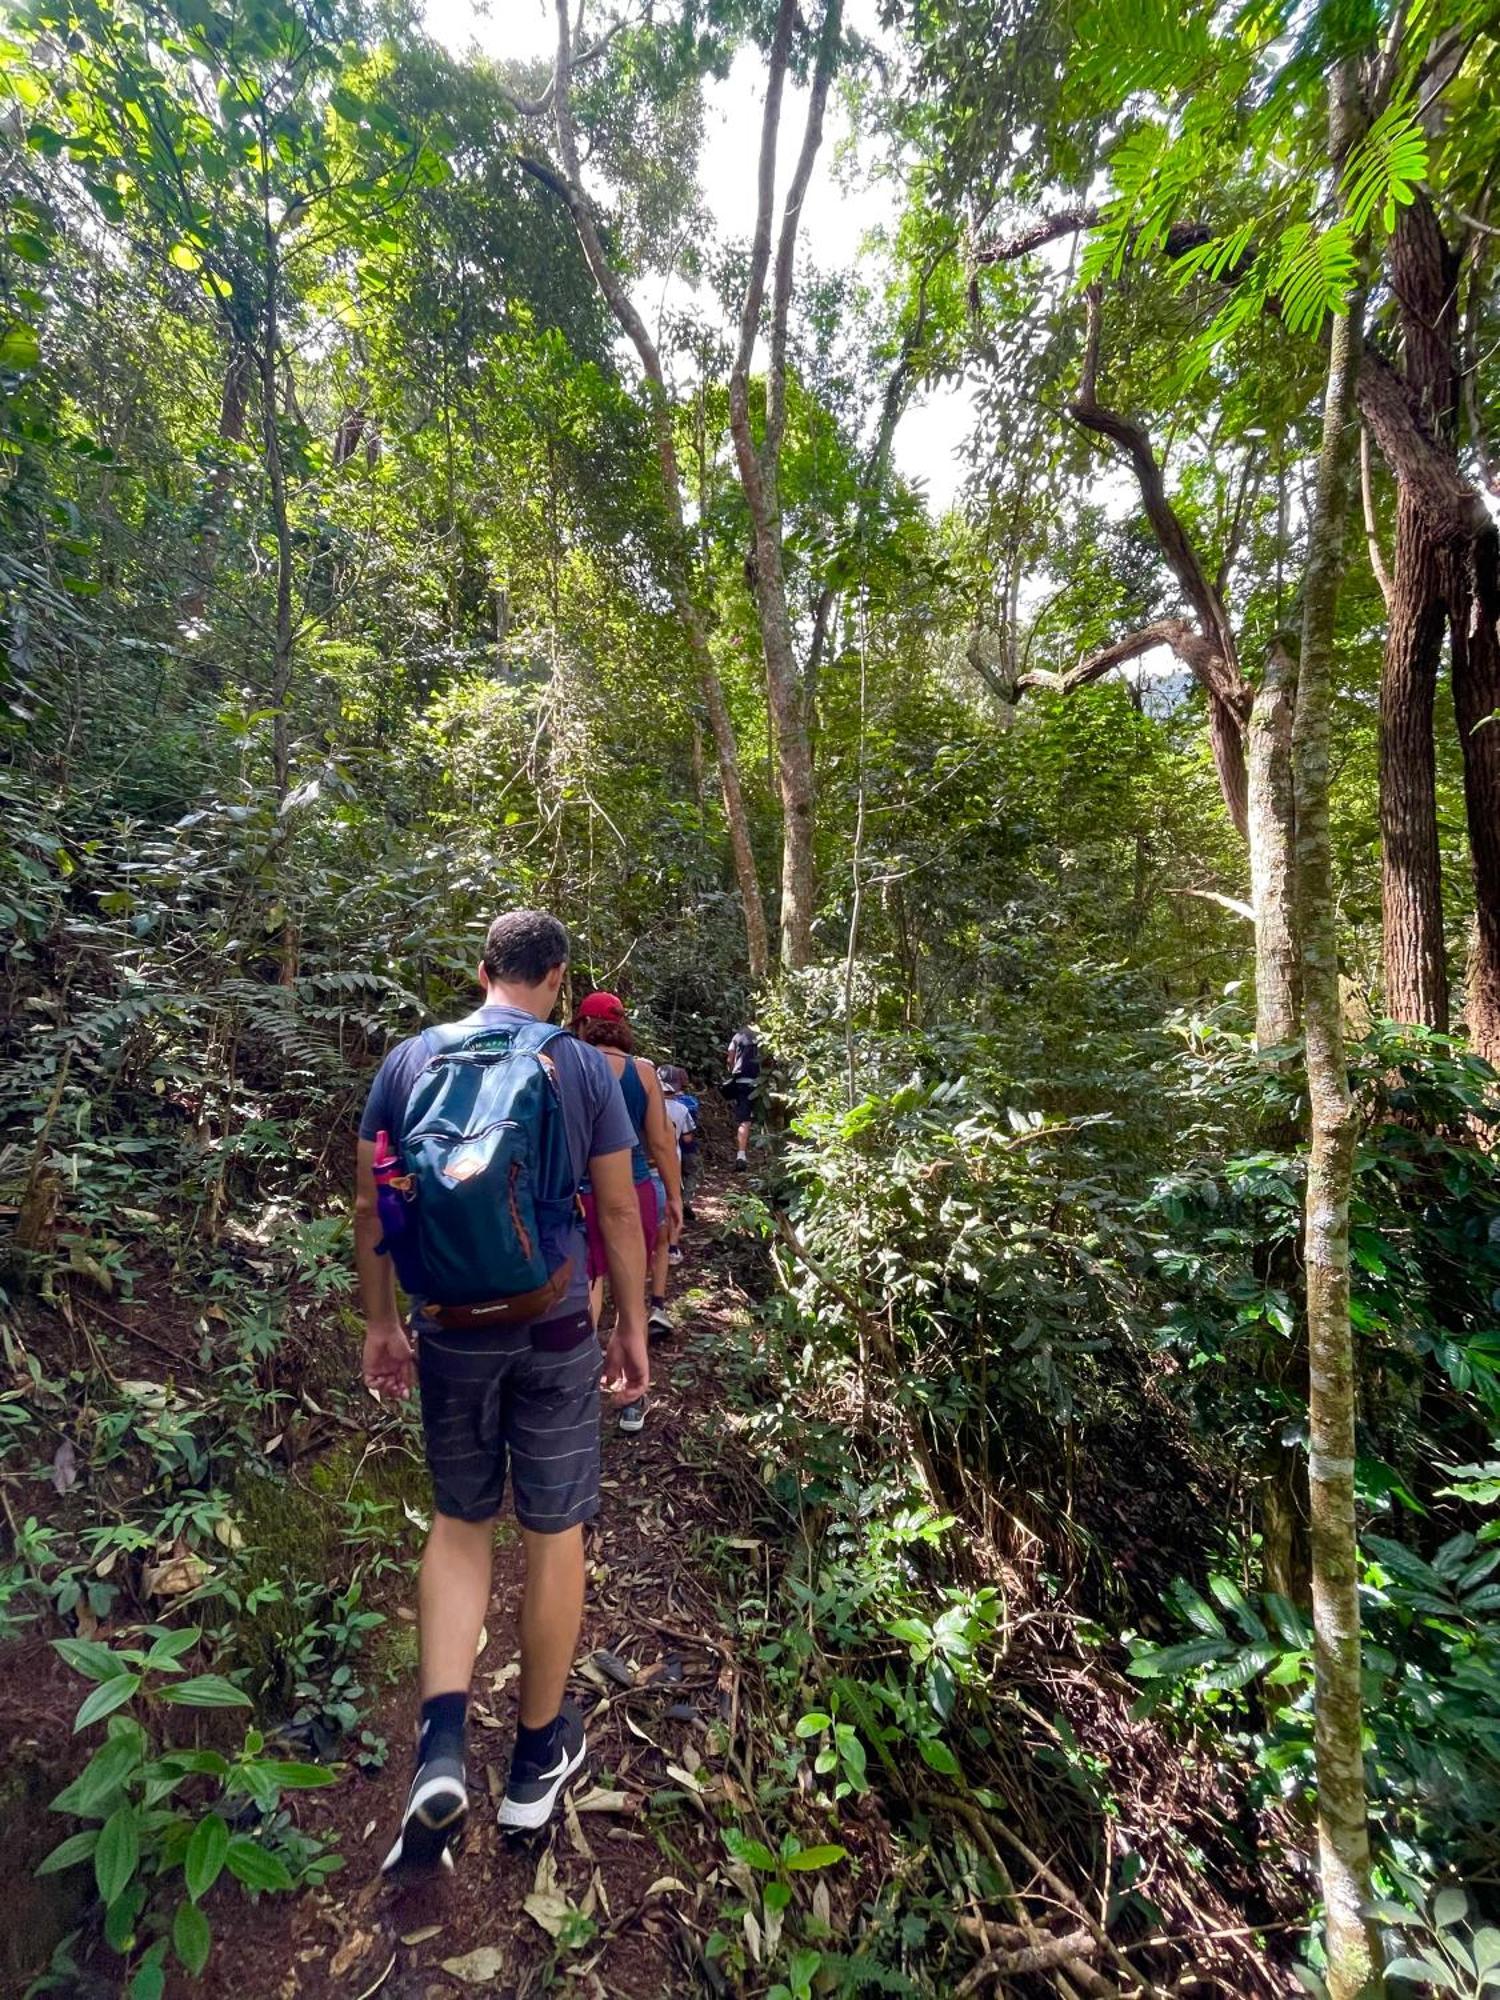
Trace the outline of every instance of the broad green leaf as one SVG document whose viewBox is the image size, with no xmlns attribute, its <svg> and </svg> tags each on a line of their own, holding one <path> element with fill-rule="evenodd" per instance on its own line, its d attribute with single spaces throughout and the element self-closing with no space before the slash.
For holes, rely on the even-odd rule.
<svg viewBox="0 0 1500 2000">
<path fill-rule="evenodd" d="M 0 330 L 0 371 L 18 373 L 35 368 L 40 360 L 40 339 L 36 329 L 24 323 L 13 321 Z"/>
<path fill-rule="evenodd" d="M 736 1828 L 726 1828 L 723 1836 L 726 1847 L 733 1857 L 762 1872 L 774 1872 L 778 1865 L 776 1858 L 763 1843 L 740 1833 Z"/>
<path fill-rule="evenodd" d="M 841 1845 L 825 1844 L 802 1849 L 786 1858 L 783 1865 L 789 1872 L 808 1872 L 833 1865 L 847 1857 L 847 1850 Z"/>
<path fill-rule="evenodd" d="M 112 1676 L 95 1687 L 80 1706 L 74 1721 L 73 1730 L 75 1734 L 131 1700 L 140 1687 L 140 1677 L 133 1672 Z"/>
<path fill-rule="evenodd" d="M 304 1790 L 322 1788 L 336 1783 L 338 1773 L 324 1766 L 299 1762 L 273 1762 L 264 1767 L 271 1773 L 274 1781 L 284 1790 Z"/>
<path fill-rule="evenodd" d="M 65 1662 L 76 1671 L 99 1683 L 129 1672 L 129 1663 L 112 1649 L 96 1641 L 69 1638 L 53 1641 L 54 1649 Z"/>
<path fill-rule="evenodd" d="M 160 1700 L 178 1705 L 205 1708 L 252 1707 L 251 1698 L 222 1675 L 206 1674 L 157 1690 Z"/>
<path fill-rule="evenodd" d="M 134 1724 L 135 1734 L 113 1734 L 95 1754 L 76 1779 L 52 1801 L 53 1809 L 83 1816 L 105 1818 L 123 1781 L 141 1763 L 145 1734 Z M 122 1718 L 114 1718 L 116 1725 Z"/>
<path fill-rule="evenodd" d="M 194 1901 L 179 1904 L 173 1921 L 172 1942 L 177 1956 L 189 1973 L 195 1977 L 201 1973 L 211 1951 L 212 1935 L 208 1920 Z"/>
<path fill-rule="evenodd" d="M 944 1776 L 955 1777 L 960 1776 L 960 1766 L 952 1751 L 939 1739 L 922 1738 L 919 1742 L 919 1752 L 930 1768 Z"/>
<path fill-rule="evenodd" d="M 801 1739 L 807 1739 L 817 1735 L 831 1726 L 831 1716 L 819 1711 L 809 1711 L 800 1718 L 795 1727 L 795 1735 Z"/>
<path fill-rule="evenodd" d="M 66 1838 L 36 1866 L 35 1873 L 39 1876 L 55 1873 L 79 1864 L 92 1856 L 99 1838 L 99 1829 L 90 1828 Z"/>
<path fill-rule="evenodd" d="M 292 1878 L 283 1861 L 256 1841 L 246 1836 L 238 1835 L 231 1838 L 226 1852 L 225 1863 L 231 1873 L 245 1886 L 254 1890 L 286 1890 L 292 1886 Z"/>
<path fill-rule="evenodd" d="M 212 1887 L 224 1865 L 230 1838 L 227 1824 L 218 1813 L 210 1813 L 198 1822 L 189 1839 L 183 1862 L 184 1878 L 190 1896 L 195 1902 Z"/>
<path fill-rule="evenodd" d="M 101 1898 L 107 1904 L 113 1903 L 131 1880 L 139 1861 L 139 1816 L 136 1807 L 127 1804 L 117 1808 L 103 1824 L 94 1853 L 95 1875 Z"/>
</svg>

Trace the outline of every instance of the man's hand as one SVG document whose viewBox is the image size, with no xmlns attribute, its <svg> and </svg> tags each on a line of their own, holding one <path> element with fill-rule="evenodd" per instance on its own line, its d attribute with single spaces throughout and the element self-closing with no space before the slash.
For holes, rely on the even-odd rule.
<svg viewBox="0 0 1500 2000">
<path fill-rule="evenodd" d="M 402 1398 L 410 1394 L 414 1384 L 414 1357 L 412 1345 L 404 1329 L 396 1321 L 384 1324 L 367 1324 L 363 1351 L 362 1372 L 366 1387 L 379 1399 Z"/>
<path fill-rule="evenodd" d="M 649 1386 L 649 1363 L 646 1330 L 637 1313 L 629 1325 L 618 1323 L 606 1348 L 602 1389 L 616 1404 L 632 1402 L 644 1396 Z"/>
<path fill-rule="evenodd" d="M 675 1242 L 680 1234 L 684 1225 L 683 1204 L 681 1197 L 668 1194 L 666 1202 L 665 1222 L 669 1242 Z"/>
</svg>

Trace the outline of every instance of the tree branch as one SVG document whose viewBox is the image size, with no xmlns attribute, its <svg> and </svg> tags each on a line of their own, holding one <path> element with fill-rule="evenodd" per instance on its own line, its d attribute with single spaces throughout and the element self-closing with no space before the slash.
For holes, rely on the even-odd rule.
<svg viewBox="0 0 1500 2000">
<path fill-rule="evenodd" d="M 804 199 L 822 139 L 826 102 L 838 47 L 843 0 L 827 0 L 800 153 L 784 207 L 774 272 L 766 430 L 764 453 L 767 464 L 775 464 L 785 426 L 786 406 L 786 354 L 789 311 L 794 275 L 795 250 Z"/>
</svg>

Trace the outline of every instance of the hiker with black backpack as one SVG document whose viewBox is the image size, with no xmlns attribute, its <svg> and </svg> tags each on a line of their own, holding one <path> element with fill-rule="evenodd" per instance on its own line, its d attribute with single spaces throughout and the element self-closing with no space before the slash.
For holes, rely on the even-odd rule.
<svg viewBox="0 0 1500 2000">
<path fill-rule="evenodd" d="M 521 1655 L 519 1732 L 498 1817 L 503 1830 L 542 1827 L 586 1755 L 582 1719 L 562 1700 L 581 1628 L 585 1582 L 583 1524 L 599 1512 L 601 1363 L 588 1306 L 585 1248 L 576 1191 L 585 1172 L 590 1176 L 618 1310 L 601 1384 L 617 1404 L 640 1400 L 648 1385 L 645 1251 L 630 1161 L 636 1136 L 618 1084 L 603 1056 L 547 1022 L 558 1001 L 569 952 L 565 929 L 543 912 L 516 911 L 491 924 L 478 974 L 485 1001 L 475 1014 L 397 1044 L 377 1072 L 359 1129 L 355 1237 L 365 1328 L 363 1378 L 376 1397 L 404 1397 L 417 1383 L 435 1508 L 418 1584 L 422 1706 L 415 1775 L 385 1869 L 451 1862 L 450 1848 L 468 1813 L 463 1737 L 470 1680 L 490 1600 L 494 1531 L 508 1466 L 527 1567 L 518 1621 Z M 398 1315 L 397 1276 L 412 1301 L 411 1338 Z"/>
<path fill-rule="evenodd" d="M 761 1071 L 761 1052 L 755 1028 L 747 1025 L 735 1031 L 728 1045 L 725 1059 L 728 1072 L 722 1087 L 736 1120 L 736 1149 L 735 1172 L 745 1172 L 748 1168 L 748 1149 L 758 1096 Z"/>
</svg>

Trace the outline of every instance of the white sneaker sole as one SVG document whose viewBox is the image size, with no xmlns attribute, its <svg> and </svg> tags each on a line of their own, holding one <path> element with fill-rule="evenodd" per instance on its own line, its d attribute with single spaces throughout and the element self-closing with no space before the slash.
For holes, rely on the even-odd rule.
<svg viewBox="0 0 1500 2000">
<path fill-rule="evenodd" d="M 469 1810 L 467 1792 L 456 1789 L 452 1779 L 444 1777 L 431 1780 L 408 1799 L 400 1833 L 382 1864 L 381 1873 L 389 1873 L 404 1866 L 421 1868 L 441 1865 L 451 1870 L 454 1864 L 449 1845 L 465 1824 Z"/>
<path fill-rule="evenodd" d="M 562 1789 L 581 1767 L 586 1757 L 588 1743 L 585 1738 L 574 1756 L 551 1783 L 549 1791 L 540 1799 L 524 1802 L 511 1799 L 508 1795 L 502 1799 L 497 1816 L 500 1829 L 510 1831 L 527 1831 L 539 1829 L 550 1819 Z"/>
<path fill-rule="evenodd" d="M 617 1425 L 620 1432 L 625 1435 L 637 1435 L 644 1429 L 645 1415 L 641 1414 L 631 1419 L 622 1418 Z"/>
</svg>

